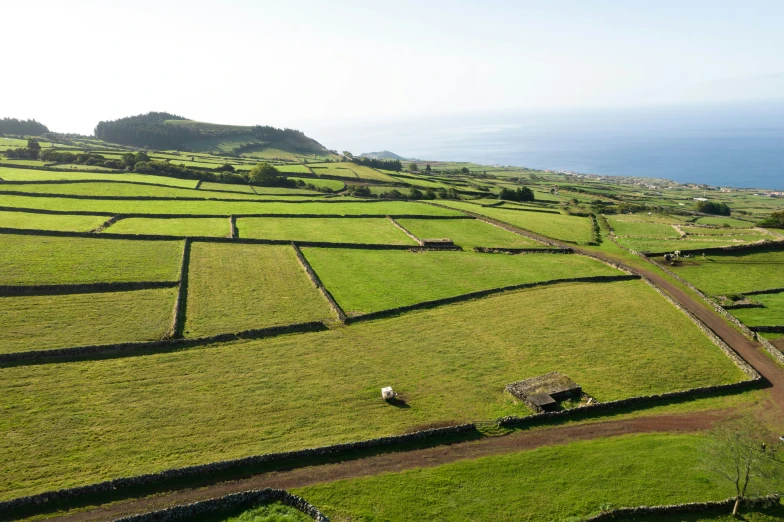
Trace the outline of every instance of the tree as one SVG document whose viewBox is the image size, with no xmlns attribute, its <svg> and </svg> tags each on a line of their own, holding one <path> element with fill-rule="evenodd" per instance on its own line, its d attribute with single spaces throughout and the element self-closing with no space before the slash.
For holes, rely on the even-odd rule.
<svg viewBox="0 0 784 522">
<path fill-rule="evenodd" d="M 719 425 L 710 432 L 703 453 L 703 463 L 706 469 L 717 476 L 733 484 L 735 489 L 735 501 L 732 513 L 735 516 L 742 501 L 748 494 L 760 494 L 764 492 L 766 484 L 770 483 L 781 469 L 777 445 L 767 443 L 774 438 L 750 415 L 743 415 Z"/>
<path fill-rule="evenodd" d="M 344 151 L 343 150 L 342 155 L 350 160 L 353 160 L 354 157 L 352 153 L 348 151 Z"/>
<path fill-rule="evenodd" d="M 251 183 L 260 186 L 275 186 L 280 184 L 279 171 L 274 166 L 267 162 L 262 162 L 252 169 L 249 174 Z"/>
<path fill-rule="evenodd" d="M 778 212 L 773 212 L 769 218 L 767 218 L 758 224 L 758 226 L 774 228 L 784 228 L 784 211 L 780 211 Z"/>
<path fill-rule="evenodd" d="M 425 172 L 428 174 L 430 174 L 432 169 L 429 163 L 426 164 Z"/>
<path fill-rule="evenodd" d="M 423 199 L 423 194 L 420 190 L 415 187 L 411 186 L 409 190 L 409 199 Z"/>
<path fill-rule="evenodd" d="M 731 213 L 731 209 L 724 203 L 720 203 L 708 201 L 698 201 L 696 204 L 696 210 L 699 212 L 716 215 L 729 216 Z"/>
<path fill-rule="evenodd" d="M 234 166 L 230 164 L 226 163 L 215 169 L 221 171 L 230 172 L 234 172 L 235 170 Z"/>
<path fill-rule="evenodd" d="M 29 138 L 28 140 L 27 147 L 28 149 L 40 151 L 41 148 L 40 144 L 37 139 L 33 138 Z"/>
<path fill-rule="evenodd" d="M 470 171 L 467 167 L 463 167 L 461 170 L 461 173 L 466 175 L 470 173 Z"/>
<path fill-rule="evenodd" d="M 414 172 L 418 172 L 418 166 L 416 163 L 412 162 L 409 166 L 409 171 Z"/>
</svg>

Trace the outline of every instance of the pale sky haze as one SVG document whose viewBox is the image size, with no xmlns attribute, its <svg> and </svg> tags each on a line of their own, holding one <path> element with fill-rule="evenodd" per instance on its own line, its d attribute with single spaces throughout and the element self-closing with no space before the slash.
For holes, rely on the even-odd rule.
<svg viewBox="0 0 784 522">
<path fill-rule="evenodd" d="M 36 118 L 56 131 L 90 133 L 97 122 L 154 110 L 171 112 L 202 121 L 238 124 L 267 124 L 302 128 L 327 121 L 373 121 L 377 119 L 509 109 L 558 109 L 693 103 L 732 100 L 784 99 L 784 1 L 568 1 L 553 2 L 531 1 L 330 1 L 131 1 L 5 2 L 0 40 L 0 117 Z"/>
</svg>

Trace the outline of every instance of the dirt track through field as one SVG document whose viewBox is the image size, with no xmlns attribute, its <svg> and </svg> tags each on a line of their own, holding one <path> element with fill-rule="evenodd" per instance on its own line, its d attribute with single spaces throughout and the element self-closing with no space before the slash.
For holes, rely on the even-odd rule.
<svg viewBox="0 0 784 522">
<path fill-rule="evenodd" d="M 350 478 L 369 476 L 418 468 L 436 466 L 462 460 L 534 449 L 539 447 L 619 435 L 656 432 L 685 433 L 705 430 L 732 412 L 726 411 L 703 411 L 692 413 L 644 417 L 577 424 L 515 432 L 510 435 L 410 451 L 391 453 L 341 462 L 261 474 L 245 479 L 220 483 L 197 489 L 185 489 L 144 498 L 119 502 L 84 512 L 62 516 L 51 520 L 66 521 L 103 521 L 129 515 L 197 501 L 237 492 L 266 487 L 289 489 Z M 646 277 L 700 319 L 749 363 L 772 385 L 772 403 L 784 416 L 784 371 L 764 353 L 759 343 L 749 340 L 700 302 L 652 269 L 627 268 Z M 576 248 L 575 250 L 619 264 L 617 260 Z"/>
</svg>

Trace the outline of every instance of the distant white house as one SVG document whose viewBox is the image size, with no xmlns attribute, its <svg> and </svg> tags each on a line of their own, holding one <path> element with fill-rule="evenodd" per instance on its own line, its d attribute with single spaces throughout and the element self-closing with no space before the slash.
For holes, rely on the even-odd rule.
<svg viewBox="0 0 784 522">
<path fill-rule="evenodd" d="M 704 202 L 709 200 L 707 198 L 697 197 L 698 198 L 693 198 L 694 201 Z"/>
</svg>

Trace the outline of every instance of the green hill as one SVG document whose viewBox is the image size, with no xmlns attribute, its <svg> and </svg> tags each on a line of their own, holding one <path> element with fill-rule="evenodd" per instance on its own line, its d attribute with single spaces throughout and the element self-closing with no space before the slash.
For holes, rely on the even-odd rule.
<svg viewBox="0 0 784 522">
<path fill-rule="evenodd" d="M 405 158 L 387 150 L 382 151 L 365 153 L 361 153 L 360 157 L 367 157 L 373 159 L 390 159 L 395 160 L 406 161 L 406 158 Z"/>
<path fill-rule="evenodd" d="M 244 126 L 216 124 L 200 122 L 163 112 L 151 112 L 146 114 L 118 119 L 113 121 L 100 121 L 96 127 L 94 133 L 96 137 L 105 141 L 138 147 L 146 147 L 163 150 L 176 150 L 198 152 L 205 152 L 272 159 L 297 160 L 302 159 L 328 159 L 336 156 L 319 143 L 298 130 L 292 129 L 281 129 L 269 126 Z"/>
</svg>

